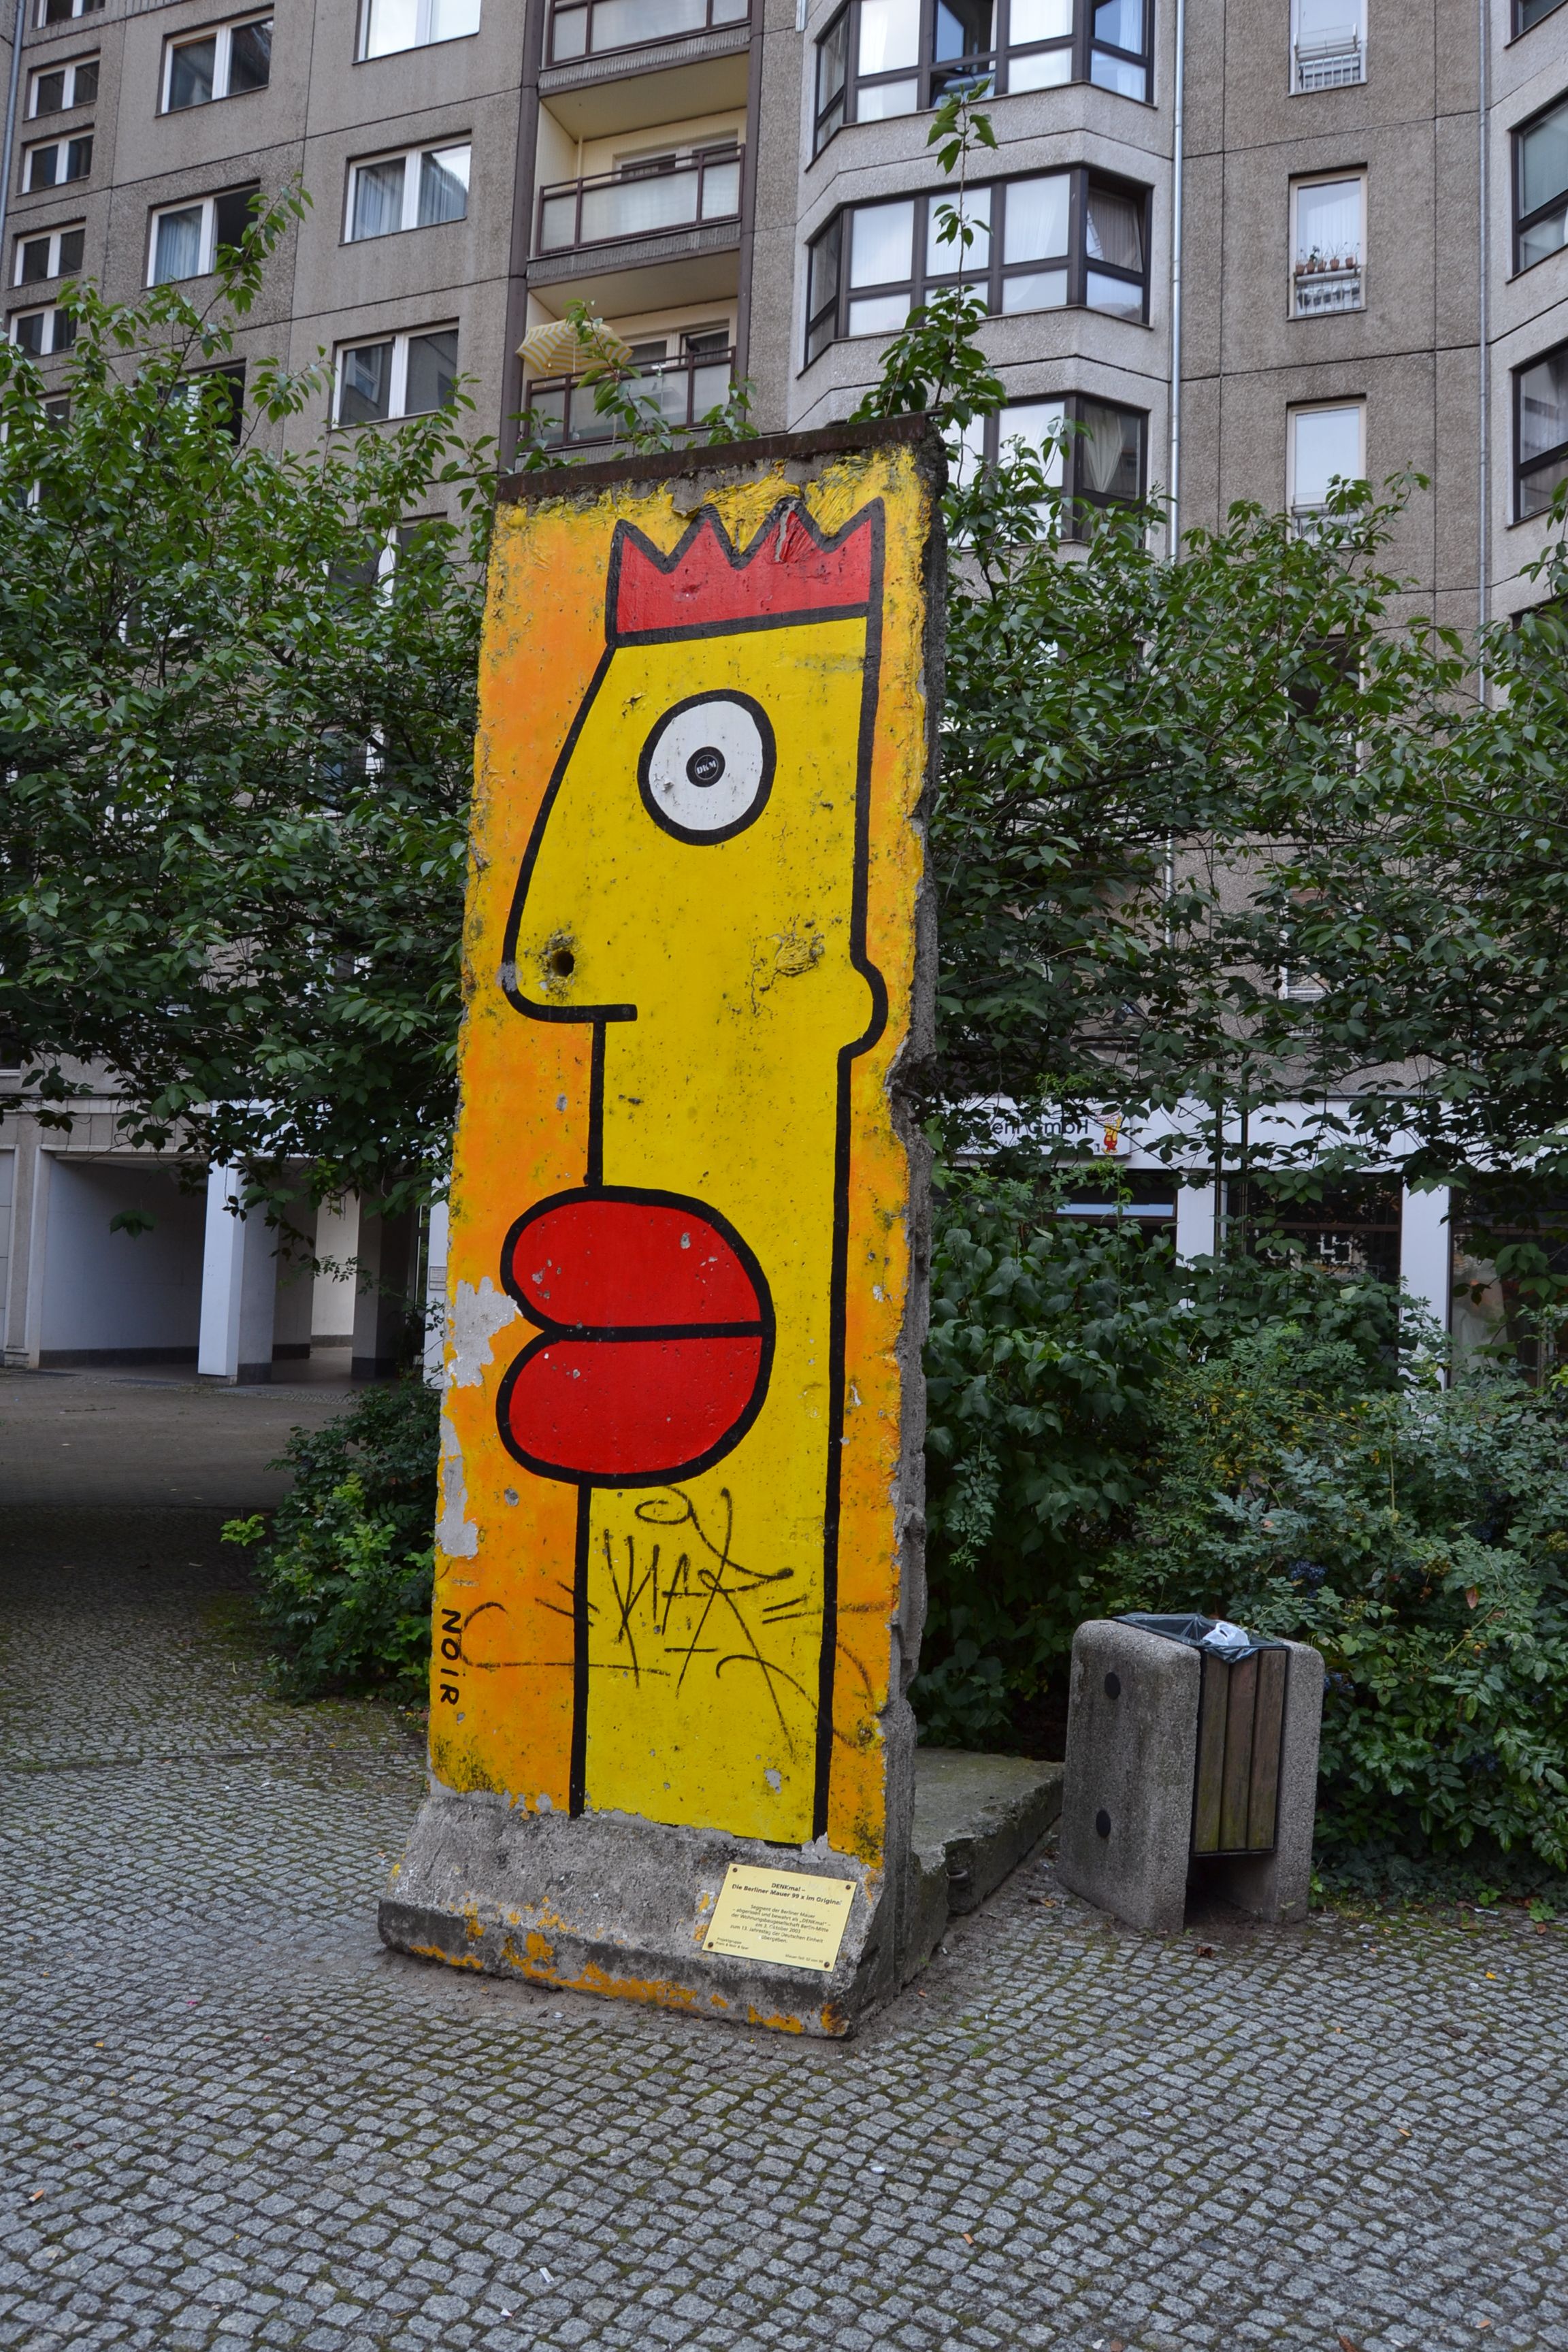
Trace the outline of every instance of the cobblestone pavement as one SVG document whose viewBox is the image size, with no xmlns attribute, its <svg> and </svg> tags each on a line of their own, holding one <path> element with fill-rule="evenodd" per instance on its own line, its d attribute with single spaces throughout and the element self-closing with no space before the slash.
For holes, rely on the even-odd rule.
<svg viewBox="0 0 1568 2352">
<path fill-rule="evenodd" d="M 6 1999 L 0 2071 L 0 2347 L 1070 2347 L 1076 2352 L 1269 2346 L 1326 2352 L 1568 2347 L 1568 1936 L 1499 1921 L 1194 1932 L 1166 1944 L 1116 1929 L 1058 1894 L 1037 1859 L 952 1936 L 923 1982 L 852 2045 L 814 2045 L 461 1977 L 384 1954 L 374 1932 L 377 1887 L 416 1808 L 422 1774 L 405 1725 L 372 1707 L 281 1708 L 222 1622 L 237 1570 L 215 1544 L 216 1514 L 11 1514 L 3 1607 Z"/>
</svg>

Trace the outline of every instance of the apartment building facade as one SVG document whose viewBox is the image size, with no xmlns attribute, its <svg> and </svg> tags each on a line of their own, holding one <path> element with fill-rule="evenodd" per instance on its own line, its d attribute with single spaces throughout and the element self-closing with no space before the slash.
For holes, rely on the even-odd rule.
<svg viewBox="0 0 1568 2352">
<path fill-rule="evenodd" d="M 238 333 L 236 360 L 330 358 L 328 405 L 297 428 L 356 430 L 440 404 L 466 378 L 483 429 L 511 448 L 524 407 L 564 449 L 605 455 L 604 423 L 542 332 L 580 298 L 627 348 L 642 396 L 685 426 L 746 376 L 763 428 L 807 427 L 847 415 L 873 380 L 889 332 L 959 266 L 934 235 L 934 206 L 951 194 L 928 143 L 933 105 L 954 82 L 984 78 L 997 146 L 970 162 L 964 277 L 986 289 L 984 342 L 1009 401 L 973 456 L 1071 417 L 1081 429 L 1063 462 L 1086 503 L 1165 492 L 1180 530 L 1216 522 L 1236 498 L 1310 511 L 1334 476 L 1420 471 L 1391 558 L 1436 618 L 1465 629 L 1528 605 L 1552 488 L 1568 472 L 1568 0 L 19 0 L 0 62 L 10 78 L 2 223 L 7 334 L 55 370 L 71 329 L 55 298 L 79 273 L 122 298 L 163 278 L 201 286 L 254 195 L 301 182 L 312 206 L 271 260 L 265 295 Z M 49 1251 L 23 1201 L 47 1192 L 37 1155 L 149 1181 L 88 1120 L 82 1139 L 0 1135 L 0 1230 L 10 1232 L 9 1360 L 47 1360 Z M 1448 1238 L 1428 1199 L 1405 1223 L 1426 1235 L 1406 1269 L 1436 1302 Z"/>
</svg>

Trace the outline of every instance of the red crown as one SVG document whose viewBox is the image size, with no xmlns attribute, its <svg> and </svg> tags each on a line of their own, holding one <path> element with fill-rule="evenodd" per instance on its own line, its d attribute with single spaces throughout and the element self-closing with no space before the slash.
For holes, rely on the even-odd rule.
<svg viewBox="0 0 1568 2352">
<path fill-rule="evenodd" d="M 796 504 L 776 508 L 749 548 L 738 554 L 714 511 L 705 508 L 670 555 L 663 555 L 642 533 L 625 522 L 617 527 L 612 559 L 607 630 L 612 639 L 679 630 L 702 630 L 867 609 L 870 604 L 879 507 L 874 502 L 833 539 L 824 540 Z"/>
</svg>

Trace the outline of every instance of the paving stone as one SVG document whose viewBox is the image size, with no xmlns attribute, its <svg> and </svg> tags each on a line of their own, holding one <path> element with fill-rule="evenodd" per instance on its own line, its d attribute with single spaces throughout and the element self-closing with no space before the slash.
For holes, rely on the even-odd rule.
<svg viewBox="0 0 1568 2352">
<path fill-rule="evenodd" d="M 1033 1861 L 949 1938 L 921 1984 L 848 2046 L 809 2045 L 437 1970 L 384 1953 L 374 1936 L 374 1896 L 418 1803 L 423 1770 L 402 1718 L 366 1706 L 284 1708 L 212 1620 L 233 1603 L 235 1564 L 195 1513 L 12 1523 L 0 1600 L 9 1664 L 0 1703 L 7 2007 L 0 2025 L 0 2346 L 141 2352 L 400 2352 L 405 2347 L 721 2352 L 1047 2347 L 1332 2349 L 1337 2330 L 1366 2352 L 1568 2352 L 1568 1936 L 1500 1919 L 1223 1930 L 1160 1942 L 1104 1924 Z"/>
</svg>

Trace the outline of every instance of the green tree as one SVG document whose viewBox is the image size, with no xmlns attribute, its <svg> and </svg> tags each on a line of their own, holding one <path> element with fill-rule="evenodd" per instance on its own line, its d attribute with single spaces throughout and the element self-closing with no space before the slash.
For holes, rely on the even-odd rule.
<svg viewBox="0 0 1568 2352">
<path fill-rule="evenodd" d="M 118 308 L 86 285 L 65 292 L 78 331 L 63 384 L 48 387 L 16 346 L 0 347 L 0 1027 L 20 1042 L 48 1111 L 69 1117 L 71 1061 L 110 1066 L 133 1139 L 250 1167 L 260 1188 L 284 1157 L 309 1162 L 318 1190 L 420 1190 L 441 1170 L 450 1132 L 465 840 L 484 560 L 496 479 L 492 450 L 468 436 L 467 403 L 405 423 L 291 446 L 325 386 L 324 370 L 251 365 L 238 417 L 224 367 L 272 251 L 302 198 L 277 202 L 218 262 L 212 302 L 200 311 L 176 286 Z"/>
</svg>

